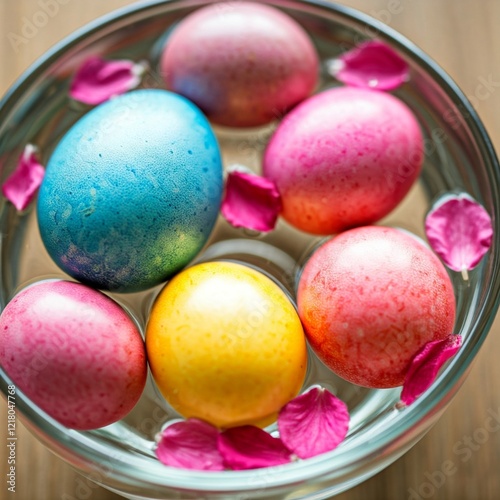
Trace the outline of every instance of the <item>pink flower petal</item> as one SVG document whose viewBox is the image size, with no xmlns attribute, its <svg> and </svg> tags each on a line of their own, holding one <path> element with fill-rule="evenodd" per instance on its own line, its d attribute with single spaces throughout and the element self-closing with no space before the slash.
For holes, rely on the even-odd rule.
<svg viewBox="0 0 500 500">
<path fill-rule="evenodd" d="M 235 227 L 243 227 L 263 232 L 271 231 L 275 226 L 278 215 L 281 210 L 281 202 L 279 193 L 274 183 L 268 179 L 256 175 L 235 170 L 229 173 L 226 182 L 225 196 L 221 208 L 221 212 L 228 222 Z"/>
<path fill-rule="evenodd" d="M 333 61 L 330 70 L 331 74 L 338 80 L 348 85 L 365 88 L 370 88 L 380 90 L 391 90 L 397 88 L 409 79 L 409 69 L 408 65 L 396 52 L 383 42 L 379 41 L 367 41 L 340 56 L 339 58 Z"/>
<path fill-rule="evenodd" d="M 251 425 L 247 425 L 228 429 L 219 435 L 218 442 L 219 450 L 224 459 L 224 463 L 230 468 L 236 470 L 242 470 L 266 467 L 284 464 L 291 461 L 291 453 L 279 438 L 275 438 L 260 428 Z"/>
<path fill-rule="evenodd" d="M 295 398 L 282 408 L 278 418 L 278 426 L 281 438 L 285 445 L 300 458 L 306 459 L 334 449 L 342 442 L 347 433 L 349 425 L 349 414 L 346 404 L 324 388 L 314 388 Z"/>
<path fill-rule="evenodd" d="M 77 71 L 71 84 L 69 93 L 72 98 L 81 102 L 92 105 L 97 105 L 117 95 L 122 94 L 138 86 L 145 69 L 143 65 L 127 60 L 116 60 L 112 61 L 104 60 L 98 57 L 91 57 L 85 61 Z"/>
<path fill-rule="evenodd" d="M 196 419 L 189 419 L 168 426 L 162 433 L 156 451 L 157 456 L 162 463 L 169 466 L 187 469 L 220 471 L 224 469 L 223 461 L 217 447 L 218 430 L 211 425 L 203 421 Z"/>
<path fill-rule="evenodd" d="M 457 352 L 462 344 L 462 337 L 458 335 L 451 335 L 446 339 L 427 343 L 414 357 L 406 376 L 401 395 L 401 400 L 403 404 L 408 405 L 412 404 L 417 398 L 431 386 L 443 364 Z"/>
<path fill-rule="evenodd" d="M 445 264 L 453 270 L 461 272 L 473 269 L 479 262 L 491 246 L 493 233 L 491 218 L 485 209 L 468 195 L 463 194 L 456 196 L 447 196 L 444 201 L 431 210 L 425 220 L 425 230 L 429 243 L 435 252 L 441 257 Z"/>
<path fill-rule="evenodd" d="M 19 159 L 15 169 L 2 186 L 2 194 L 20 211 L 24 210 L 28 206 L 35 196 L 37 190 L 41 184 L 45 173 L 45 169 L 38 161 L 36 155 L 36 148 L 28 143 Z"/>
</svg>

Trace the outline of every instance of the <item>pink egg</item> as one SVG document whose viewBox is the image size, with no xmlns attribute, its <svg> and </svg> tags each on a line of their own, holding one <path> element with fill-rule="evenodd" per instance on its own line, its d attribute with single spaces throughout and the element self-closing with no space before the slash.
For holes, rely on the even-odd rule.
<svg viewBox="0 0 500 500">
<path fill-rule="evenodd" d="M 304 29 L 288 15 L 270 6 L 247 2 L 226 2 L 199 9 L 187 17 L 176 27 L 168 39 L 161 61 L 161 72 L 168 88 L 190 99 L 202 109 L 212 121 L 226 126 L 245 127 L 262 125 L 282 116 L 287 110 L 307 97 L 314 89 L 318 80 L 319 66 L 316 50 Z"/>
<path fill-rule="evenodd" d="M 304 231 L 315 234 L 333 234 L 349 228 L 374 223 L 394 209 L 405 196 L 420 173 L 423 157 L 423 138 L 418 122 L 407 106 L 397 98 L 384 92 L 353 88 L 335 88 L 318 94 L 306 100 L 287 115 L 272 137 L 264 155 L 263 174 L 275 182 L 282 198 L 282 215 L 291 224 Z"/>
<path fill-rule="evenodd" d="M 24 289 L 9 302 L 0 317 L 0 363 L 19 390 L 25 393 L 33 402 L 55 419 L 67 427 L 84 430 L 98 428 L 112 423 L 124 417 L 133 407 L 142 393 L 146 380 L 146 359 L 144 343 L 134 322 L 116 302 L 99 292 L 80 284 L 64 281 L 43 281 Z"/>
<path fill-rule="evenodd" d="M 411 360 L 427 342 L 444 339 L 452 333 L 455 317 L 455 300 L 452 284 L 444 267 L 436 256 L 416 238 L 396 229 L 384 227 L 368 226 L 346 231 L 323 244 L 308 261 L 301 276 L 298 291 L 298 310 L 312 348 L 323 362 L 342 378 L 358 385 L 375 388 L 386 388 L 402 385 Z"/>
</svg>

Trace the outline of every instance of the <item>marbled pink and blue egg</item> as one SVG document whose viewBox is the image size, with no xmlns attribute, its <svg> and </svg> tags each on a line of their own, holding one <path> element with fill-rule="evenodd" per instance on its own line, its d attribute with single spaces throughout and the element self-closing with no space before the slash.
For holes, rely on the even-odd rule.
<svg viewBox="0 0 500 500">
<path fill-rule="evenodd" d="M 319 62 L 315 47 L 305 30 L 290 16 L 271 6 L 244 1 L 240 2 L 224 2 L 199 9 L 182 20 L 169 36 L 160 63 L 162 75 L 168 88 L 185 96 L 198 105 L 214 123 L 234 127 L 247 127 L 263 125 L 279 118 L 292 107 L 310 95 L 316 86 L 319 74 Z"/>
<path fill-rule="evenodd" d="M 0 364 L 21 392 L 52 417 L 67 427 L 85 430 L 105 426 L 121 419 L 134 407 L 141 395 L 145 385 L 147 372 L 145 346 L 136 324 L 118 304 L 102 293 L 78 283 L 59 280 L 51 280 L 37 283 L 24 289 L 9 302 L 0 317 Z"/>
<path fill-rule="evenodd" d="M 196 106 L 184 98 L 168 91 L 147 89 L 130 92 L 113 99 L 93 109 L 72 126 L 57 146 L 49 161 L 38 199 L 38 222 L 42 239 L 49 254 L 58 265 L 73 278 L 97 288 L 121 292 L 139 291 L 161 283 L 185 266 L 198 254 L 210 235 L 218 215 L 223 189 L 221 156 L 216 138 L 206 118 Z"/>
</svg>

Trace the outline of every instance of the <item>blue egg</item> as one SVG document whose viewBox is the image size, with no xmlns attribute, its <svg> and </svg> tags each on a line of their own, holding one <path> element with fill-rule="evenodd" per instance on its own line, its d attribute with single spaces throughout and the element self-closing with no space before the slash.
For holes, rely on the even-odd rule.
<svg viewBox="0 0 500 500">
<path fill-rule="evenodd" d="M 186 99 L 171 92 L 149 89 L 130 92 L 96 107 L 72 126 L 59 143 L 50 158 L 39 194 L 37 212 L 41 237 L 50 256 L 70 276 L 96 288 L 120 292 L 133 292 L 147 289 L 166 280 L 186 265 L 197 255 L 208 239 L 218 216 L 223 188 L 221 155 L 216 138 L 207 120 L 198 108 Z"/>
</svg>

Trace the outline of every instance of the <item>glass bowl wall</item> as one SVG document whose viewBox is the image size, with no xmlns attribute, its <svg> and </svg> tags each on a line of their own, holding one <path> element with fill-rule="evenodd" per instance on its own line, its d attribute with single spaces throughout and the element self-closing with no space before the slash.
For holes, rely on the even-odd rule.
<svg viewBox="0 0 500 500">
<path fill-rule="evenodd" d="M 379 223 L 409 230 L 423 238 L 423 219 L 432 202 L 445 192 L 465 191 L 482 203 L 493 217 L 496 232 L 491 250 L 465 283 L 459 274 L 451 273 L 457 297 L 458 312 L 455 332 L 464 336 L 465 344 L 428 392 L 407 409 L 396 408 L 400 389 L 375 391 L 356 387 L 334 376 L 312 355 L 305 388 L 318 382 L 332 390 L 349 405 L 352 419 L 348 438 L 336 451 L 307 460 L 276 468 L 239 472 L 197 472 L 166 468 L 154 456 L 154 437 L 168 420 L 178 416 L 159 396 L 150 380 L 138 406 L 123 421 L 93 432 L 70 431 L 48 417 L 18 391 L 16 403 L 26 425 L 46 446 L 96 482 L 127 497 L 151 499 L 184 498 L 189 499 L 212 498 L 325 498 L 354 486 L 390 464 L 411 447 L 441 415 L 464 380 L 496 314 L 500 284 L 498 238 L 500 170 L 491 143 L 476 114 L 459 89 L 427 56 L 402 36 L 359 13 L 330 3 L 277 0 L 269 2 L 295 18 L 310 34 L 320 54 L 324 69 L 319 90 L 338 84 L 326 73 L 326 62 L 365 39 L 377 38 L 391 45 L 411 66 L 411 80 L 394 93 L 409 105 L 421 123 L 425 136 L 425 164 L 421 177 L 401 206 Z M 0 103 L 0 151 L 2 181 L 9 175 L 26 143 L 37 145 L 44 164 L 61 136 L 88 108 L 67 99 L 68 85 L 76 69 L 88 55 L 149 61 L 150 69 L 143 80 L 142 87 L 164 88 L 156 65 L 167 30 L 190 12 L 208 1 L 144 1 L 90 24 L 59 44 L 24 74 Z M 265 236 L 234 229 L 220 218 L 213 236 L 197 261 L 223 258 L 241 261 L 263 270 L 284 287 L 293 299 L 298 274 L 309 252 L 320 240 L 296 231 L 281 220 L 276 230 Z M 37 231 L 36 211 L 32 208 L 19 215 L 4 199 L 0 203 L 0 221 L 2 233 L 0 299 L 2 308 L 22 287 L 44 278 L 65 277 L 46 254 Z M 226 167 L 236 162 L 259 172 L 261 155 L 274 126 L 238 131 L 215 126 Z M 113 295 L 143 326 L 158 288 L 138 294 Z M 6 394 L 10 378 L 1 370 L 1 389 Z M 222 1 L 220 10 L 231 7 Z"/>
</svg>

